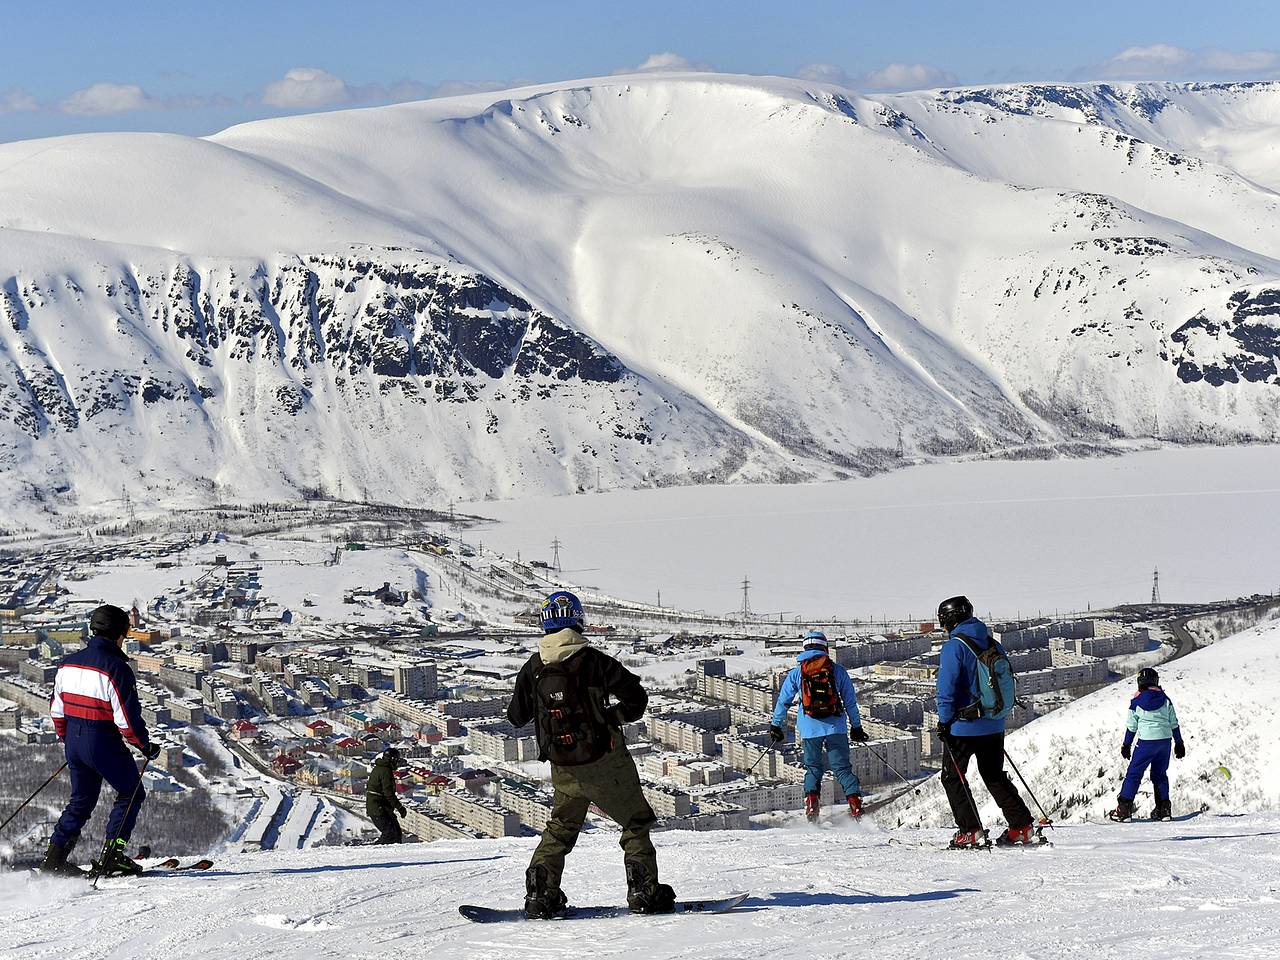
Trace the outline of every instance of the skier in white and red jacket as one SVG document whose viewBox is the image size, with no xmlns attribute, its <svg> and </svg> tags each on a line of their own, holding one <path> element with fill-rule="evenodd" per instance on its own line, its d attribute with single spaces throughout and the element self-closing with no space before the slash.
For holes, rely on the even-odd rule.
<svg viewBox="0 0 1280 960">
<path fill-rule="evenodd" d="M 66 860 L 97 804 L 104 779 L 118 793 L 106 825 L 106 836 L 114 841 L 105 854 L 104 873 L 135 873 L 140 869 L 124 852 L 145 795 L 140 785 L 141 774 L 125 743 L 129 743 L 150 759 L 159 754 L 159 747 L 152 744 L 141 711 L 134 675 L 120 646 L 130 627 L 129 615 L 119 607 L 104 604 L 92 613 L 90 623 L 91 635 L 85 648 L 64 658 L 57 671 L 50 713 L 58 736 L 63 743 L 71 780 L 71 798 L 56 825 L 42 869 L 54 873 L 79 872 Z"/>
</svg>

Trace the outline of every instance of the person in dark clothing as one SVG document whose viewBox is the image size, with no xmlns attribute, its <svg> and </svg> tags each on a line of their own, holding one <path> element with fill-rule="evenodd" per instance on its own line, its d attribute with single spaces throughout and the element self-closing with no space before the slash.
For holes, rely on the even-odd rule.
<svg viewBox="0 0 1280 960">
<path fill-rule="evenodd" d="M 1005 717 L 980 716 L 974 709 L 978 701 L 976 674 L 979 667 L 974 649 L 986 651 L 993 645 L 1000 649 L 986 625 L 974 616 L 972 604 L 963 595 L 943 601 L 938 610 L 939 622 L 949 635 L 940 652 L 936 698 L 939 734 L 943 744 L 941 779 L 958 829 L 951 845 L 959 847 L 986 844 L 974 797 L 962 773 L 975 758 L 980 776 L 1009 823 L 996 842 L 1002 845 L 1031 843 L 1033 838 L 1033 817 L 1004 769 Z"/>
<path fill-rule="evenodd" d="M 637 912 L 658 913 L 674 910 L 675 895 L 670 885 L 659 883 L 656 853 L 649 836 L 656 817 L 642 790 L 635 764 L 627 749 L 621 727 L 641 717 L 649 699 L 639 680 L 615 659 L 589 645 L 583 634 L 584 616 L 581 602 L 571 593 L 559 591 L 548 596 L 540 613 L 545 634 L 537 651 L 520 670 L 506 717 L 516 729 L 534 722 L 541 760 L 550 760 L 554 793 L 552 814 L 526 872 L 525 913 L 531 918 L 547 918 L 564 911 L 568 902 L 560 887 L 566 856 L 573 849 L 590 806 L 594 804 L 622 827 L 621 844 L 628 887 L 628 905 Z"/>
<path fill-rule="evenodd" d="M 397 818 L 406 815 L 406 809 L 396 793 L 395 771 L 402 761 L 401 751 L 392 747 L 384 751 L 376 760 L 368 780 L 366 792 L 366 812 L 380 832 L 377 844 L 393 844 L 403 842 L 403 832 Z"/>
<path fill-rule="evenodd" d="M 50 712 L 58 738 L 63 742 L 71 781 L 71 798 L 56 825 L 41 870 L 53 873 L 80 872 L 67 858 L 96 806 L 104 779 L 118 793 L 106 825 L 106 837 L 112 841 L 100 869 L 105 873 L 137 873 L 141 868 L 124 853 L 144 798 L 140 773 L 125 744 L 131 744 L 150 760 L 159 755 L 159 747 L 150 741 L 136 690 L 135 678 L 120 645 L 130 626 L 129 615 L 119 607 L 104 604 L 92 612 L 90 623 L 91 635 L 85 648 L 64 658 L 56 674 Z"/>
</svg>

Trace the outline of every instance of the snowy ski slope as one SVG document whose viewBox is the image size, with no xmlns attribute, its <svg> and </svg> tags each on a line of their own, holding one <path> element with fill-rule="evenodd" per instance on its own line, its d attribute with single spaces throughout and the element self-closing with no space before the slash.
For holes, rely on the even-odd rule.
<svg viewBox="0 0 1280 960">
<path fill-rule="evenodd" d="M 945 830 L 880 832 L 875 827 L 663 834 L 656 838 L 663 875 L 684 895 L 750 890 L 745 908 L 727 915 L 474 925 L 455 912 L 461 902 L 517 906 L 532 840 L 449 842 L 391 848 L 341 847 L 225 856 L 206 874 L 104 881 L 94 893 L 78 882 L 0 876 L 0 956 L 7 960 L 104 960 L 233 957 L 242 960 L 393 957 L 406 960 L 610 957 L 803 960 L 876 956 L 888 960 L 1008 958 L 1268 958 L 1280 948 L 1280 885 L 1273 868 L 1280 851 L 1280 818 L 1258 814 L 1152 825 L 1079 825 L 1059 830 L 1054 849 L 976 853 L 944 852 Z M 584 837 L 571 859 L 564 881 L 572 903 L 612 905 L 626 894 L 616 836 L 599 830 Z"/>
<path fill-rule="evenodd" d="M 1092 451 L 1119 438 L 1274 439 L 1280 426 L 1280 197 L 1274 172 L 1280 85 L 1014 85 L 868 97 L 825 84 L 789 79 L 692 74 L 601 78 L 441 100 L 249 123 L 207 138 L 111 133 L 0 145 L 0 462 L 6 494 L 54 508 L 118 499 L 122 484 L 148 500 L 210 500 L 216 484 L 240 496 L 277 496 L 315 487 L 395 500 L 569 492 L 580 487 L 831 478 L 885 470 L 908 459 L 1007 449 Z"/>
</svg>

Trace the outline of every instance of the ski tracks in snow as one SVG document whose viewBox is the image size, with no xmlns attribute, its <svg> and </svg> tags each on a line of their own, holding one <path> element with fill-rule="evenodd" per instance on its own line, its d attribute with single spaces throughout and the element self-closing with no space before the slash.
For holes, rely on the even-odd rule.
<svg viewBox="0 0 1280 960">
<path fill-rule="evenodd" d="M 738 833 L 663 833 L 655 837 L 663 875 L 683 897 L 753 891 L 741 909 L 725 914 L 472 924 L 455 913 L 460 902 L 518 906 L 532 840 L 514 840 L 369 848 L 337 847 L 231 856 L 203 875 L 107 880 L 96 894 L 75 882 L 0 876 L 0 960 L 113 960 L 233 957 L 239 960 L 314 958 L 433 960 L 594 957 L 800 960 L 873 956 L 877 960 L 1051 958 L 1264 958 L 1280 952 L 1280 816 L 1202 817 L 1190 823 L 1079 825 L 1056 832 L 1053 849 L 962 852 L 942 850 L 948 831 L 881 830 L 873 825 L 841 823 Z M 563 884 L 573 904 L 621 904 L 626 889 L 615 835 L 600 829 L 584 836 L 569 861 Z"/>
</svg>

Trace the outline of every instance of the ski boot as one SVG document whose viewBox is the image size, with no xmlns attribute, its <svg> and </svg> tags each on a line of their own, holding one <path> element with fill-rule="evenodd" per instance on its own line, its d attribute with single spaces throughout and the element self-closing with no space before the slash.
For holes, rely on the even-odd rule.
<svg viewBox="0 0 1280 960">
<path fill-rule="evenodd" d="M 38 869 L 43 873 L 60 876 L 82 876 L 85 871 L 71 863 L 67 859 L 74 845 L 75 841 L 63 847 L 51 841 L 44 860 Z"/>
<path fill-rule="evenodd" d="M 628 887 L 627 899 L 630 910 L 636 913 L 647 914 L 661 914 L 675 912 L 675 897 L 673 889 L 670 885 L 659 883 L 655 874 L 650 872 L 645 864 L 635 860 L 624 863 Z"/>
<path fill-rule="evenodd" d="M 811 792 L 805 795 L 805 814 L 808 821 L 812 823 L 817 821 L 819 817 L 820 805 L 819 794 Z"/>
<path fill-rule="evenodd" d="M 567 907 L 567 899 L 561 890 L 550 888 L 546 867 L 540 865 L 529 867 L 526 872 L 526 895 L 524 908 L 526 919 L 550 919 L 564 912 Z"/>
<path fill-rule="evenodd" d="M 862 816 L 863 810 L 863 806 L 862 799 L 860 795 L 855 794 L 848 797 L 848 801 L 850 817 L 856 820 Z"/>
<path fill-rule="evenodd" d="M 1155 807 L 1151 815 L 1152 821 L 1167 821 L 1172 819 L 1171 806 L 1171 802 L 1168 800 L 1161 801 L 1157 800 Z"/>
<path fill-rule="evenodd" d="M 125 852 L 127 843 L 124 839 L 118 838 L 107 847 L 98 871 L 100 876 L 135 876 L 143 873 L 143 867 L 130 858 Z"/>
<path fill-rule="evenodd" d="M 1028 825 L 1016 828 L 1010 827 L 1005 829 L 1001 835 L 995 840 L 996 845 L 1001 847 L 1022 845 L 1030 845 L 1037 842 L 1032 825 Z"/>
<path fill-rule="evenodd" d="M 986 830 L 979 829 L 974 831 L 959 830 L 950 841 L 949 849 L 985 849 L 991 845 Z"/>
<path fill-rule="evenodd" d="M 1112 820 L 1118 822 L 1126 822 L 1132 819 L 1134 808 L 1134 804 L 1133 800 L 1120 797 L 1118 800 L 1117 807 L 1107 813 L 1107 817 Z"/>
</svg>

